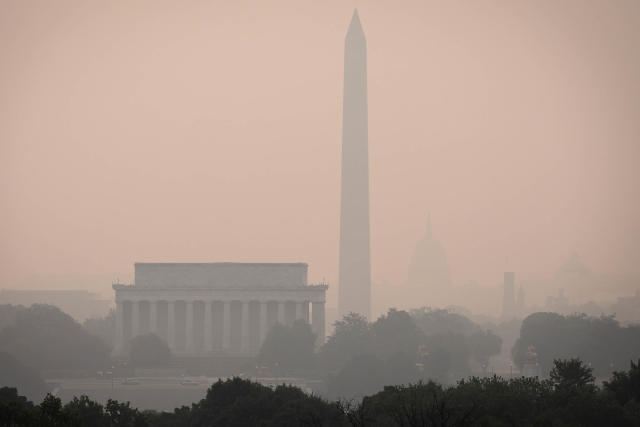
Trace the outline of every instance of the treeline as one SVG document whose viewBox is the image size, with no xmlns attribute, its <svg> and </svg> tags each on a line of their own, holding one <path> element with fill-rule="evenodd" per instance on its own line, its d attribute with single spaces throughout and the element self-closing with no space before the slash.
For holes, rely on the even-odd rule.
<svg viewBox="0 0 640 427">
<path fill-rule="evenodd" d="M 386 385 L 434 381 L 447 386 L 474 373 L 490 373 L 491 358 L 500 353 L 502 342 L 501 337 L 461 315 L 442 310 L 423 309 L 408 312 L 393 309 L 373 322 L 352 313 L 334 324 L 334 330 L 320 350 L 314 348 L 315 339 L 308 324 L 301 321 L 290 326 L 276 325 L 270 330 L 258 356 L 252 363 L 268 370 L 274 376 L 298 376 L 323 380 L 326 386 L 322 393 L 329 398 L 359 398 L 376 392 Z M 64 375 L 68 373 L 94 375 L 96 371 L 110 370 L 114 364 L 110 357 L 109 336 L 113 335 L 115 322 L 112 315 L 100 320 L 94 319 L 81 325 L 54 306 L 34 305 L 28 308 L 0 304 L 0 386 L 16 386 L 31 399 L 40 401 L 48 390 L 39 375 Z M 535 313 L 523 320 L 519 338 L 511 351 L 517 368 L 526 371 L 526 365 L 535 366 L 535 374 L 546 378 L 554 359 L 578 357 L 593 368 L 596 376 L 603 378 L 640 356 L 640 326 L 621 327 L 613 317 L 594 318 L 583 315 L 563 316 L 552 313 Z M 128 367 L 166 366 L 172 363 L 172 357 L 166 343 L 156 335 L 137 336 L 130 342 Z M 251 367 L 244 367 L 243 371 L 252 374 Z M 191 374 L 211 374 L 203 370 Z"/>
<path fill-rule="evenodd" d="M 623 327 L 611 316 L 591 317 L 584 314 L 577 314 L 565 316 L 555 313 L 541 312 L 532 314 L 523 320 L 519 337 L 512 350 L 512 357 L 515 364 L 522 369 L 533 355 L 542 375 L 546 375 L 551 368 L 554 359 L 579 357 L 592 367 L 596 376 L 605 377 L 618 368 L 627 366 L 629 360 L 634 360 L 640 356 L 640 324 Z"/>
<path fill-rule="evenodd" d="M 291 326 L 276 326 L 269 332 L 258 357 L 258 362 L 270 366 L 277 366 L 280 374 L 311 374 L 326 380 L 328 396 L 333 398 L 344 397 L 359 397 L 376 392 L 385 385 L 405 383 L 431 379 L 441 383 L 453 384 L 457 378 L 463 378 L 471 374 L 473 365 L 478 370 L 486 370 L 491 357 L 497 355 L 501 348 L 501 339 L 489 330 L 485 330 L 465 317 L 442 310 L 414 310 L 409 312 L 392 309 L 373 323 L 356 314 L 350 314 L 334 324 L 334 331 L 316 354 L 313 350 L 314 337 L 306 323 L 296 323 Z"/>
<path fill-rule="evenodd" d="M 189 407 L 176 408 L 172 414 L 138 410 L 125 403 L 109 400 L 104 406 L 83 396 L 63 405 L 58 398 L 48 395 L 36 406 L 10 388 L 0 389 L 0 425 L 21 426 L 235 426 L 432 426 L 436 427 L 457 426 L 640 426 L 640 363 L 631 363 L 628 371 L 616 372 L 600 389 L 594 382 L 593 370 L 578 359 L 555 360 L 548 380 L 541 380 L 535 377 L 507 379 L 495 376 L 482 378 L 472 377 L 447 388 L 430 381 L 407 385 L 387 386 L 383 390 L 359 400 L 328 401 L 313 395 L 307 395 L 297 388 L 283 385 L 273 389 L 239 378 L 219 381 L 210 387 L 205 398 Z"/>
</svg>

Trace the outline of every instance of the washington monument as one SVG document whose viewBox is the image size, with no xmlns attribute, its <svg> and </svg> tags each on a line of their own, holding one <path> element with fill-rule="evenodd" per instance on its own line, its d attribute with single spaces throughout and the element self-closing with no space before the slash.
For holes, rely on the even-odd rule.
<svg viewBox="0 0 640 427">
<path fill-rule="evenodd" d="M 368 130 L 367 92 L 366 41 L 356 8 L 353 16 L 345 40 L 342 153 L 339 277 L 339 312 L 341 317 L 350 312 L 358 313 L 370 319 L 371 296 L 370 237 L 369 210 Z"/>
</svg>

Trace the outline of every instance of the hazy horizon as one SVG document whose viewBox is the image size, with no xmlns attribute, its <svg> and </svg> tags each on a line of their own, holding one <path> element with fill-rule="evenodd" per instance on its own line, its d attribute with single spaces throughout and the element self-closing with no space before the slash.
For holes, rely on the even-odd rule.
<svg viewBox="0 0 640 427">
<path fill-rule="evenodd" d="M 357 5 L 368 44 L 368 78 L 371 257 L 374 300 L 384 299 L 406 280 L 411 254 L 426 230 L 429 212 L 434 232 L 446 250 L 454 286 L 474 281 L 492 288 L 502 282 L 503 271 L 515 271 L 517 280 L 549 279 L 574 251 L 595 274 L 640 278 L 640 205 L 638 201 L 640 113 L 640 2 L 572 1 L 431 2 L 411 1 L 305 2 L 280 0 L 270 4 L 246 1 L 230 3 L 114 2 L 91 4 L 79 1 L 47 2 L 4 1 L 0 8 L 0 201 L 3 207 L 0 288 L 22 287 L 36 276 L 97 276 L 131 281 L 134 262 L 307 262 L 310 282 L 328 281 L 328 304 L 335 307 L 337 294 L 344 37 L 354 9 Z M 611 290 L 611 298 L 637 291 L 637 282 Z"/>
</svg>

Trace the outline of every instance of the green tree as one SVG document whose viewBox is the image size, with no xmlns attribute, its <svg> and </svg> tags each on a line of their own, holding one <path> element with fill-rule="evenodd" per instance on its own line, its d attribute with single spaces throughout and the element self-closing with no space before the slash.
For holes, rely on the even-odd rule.
<svg viewBox="0 0 640 427">
<path fill-rule="evenodd" d="M 640 407 L 640 359 L 635 363 L 630 360 L 630 369 L 626 372 L 614 372 L 611 379 L 609 381 L 605 381 L 604 387 L 613 394 L 618 402 L 623 405 L 633 402 Z"/>
<path fill-rule="evenodd" d="M 340 370 L 337 374 L 329 376 L 327 386 L 329 394 L 332 398 L 361 398 L 368 394 L 374 393 L 382 389 L 387 382 L 388 377 L 386 363 L 375 356 L 371 354 L 363 354 L 355 357 Z"/>
<path fill-rule="evenodd" d="M 260 362 L 272 366 L 276 365 L 285 370 L 302 370 L 311 368 L 314 362 L 315 335 L 308 324 L 302 320 L 298 320 L 290 326 L 275 324 L 269 331 L 261 348 L 258 358 Z"/>
<path fill-rule="evenodd" d="M 41 403 L 37 406 L 38 420 L 38 425 L 43 426 L 66 426 L 70 424 L 70 421 L 62 411 L 62 404 L 60 399 L 50 394 L 47 394 Z"/>
<path fill-rule="evenodd" d="M 593 387 L 595 379 L 592 368 L 585 365 L 579 358 L 570 358 L 572 359 L 564 360 L 558 359 L 554 360 L 554 366 L 550 372 L 550 378 L 551 380 L 557 388 L 572 389 L 584 389 Z"/>
<path fill-rule="evenodd" d="M 490 331 L 483 331 L 479 330 L 470 335 L 469 338 L 470 348 L 473 359 L 480 365 L 485 373 L 489 364 L 490 358 L 500 353 L 502 342 L 501 338 Z"/>
<path fill-rule="evenodd" d="M 342 318 L 344 319 L 334 322 L 334 333 L 329 336 L 326 342 L 319 350 L 319 358 L 323 368 L 328 371 L 337 371 L 356 356 L 367 354 L 374 354 L 374 340 L 370 324 L 365 317 L 355 313 L 349 313 Z"/>
<path fill-rule="evenodd" d="M 27 426 L 36 424 L 34 409 L 33 403 L 24 396 L 18 395 L 17 389 L 13 387 L 2 387 L 0 390 L 0 425 L 5 426 Z"/>
<path fill-rule="evenodd" d="M 82 426 L 93 426 L 98 427 L 105 426 L 109 426 L 110 422 L 108 415 L 105 413 L 102 405 L 89 399 L 87 395 L 81 395 L 79 398 L 75 397 L 62 408 L 62 411 L 66 419 L 70 420 L 70 425 L 81 427 Z"/>
<path fill-rule="evenodd" d="M 377 357 L 382 359 L 386 359 L 397 353 L 416 356 L 420 346 L 425 343 L 425 335 L 416 325 L 414 321 L 407 312 L 394 309 L 390 309 L 387 314 L 379 317 L 371 326 L 374 343 L 374 351 Z"/>
<path fill-rule="evenodd" d="M 75 321 L 56 307 L 47 305 L 33 305 L 27 309 L 18 312 L 14 323 L 0 331 L 0 350 L 10 354 L 22 363 L 38 371 L 59 369 L 92 370 L 99 369 L 109 364 L 109 351 L 107 347 L 99 338 L 88 333 Z"/>
<path fill-rule="evenodd" d="M 538 362 L 543 372 L 548 372 L 552 367 L 554 359 L 564 359 L 574 357 L 578 357 L 589 362 L 594 369 L 595 376 L 607 376 L 611 374 L 614 366 L 626 366 L 629 360 L 636 358 L 640 352 L 640 326 L 631 326 L 623 327 L 611 316 L 589 317 L 583 314 L 564 316 L 554 313 L 535 313 L 524 319 L 520 332 L 520 336 L 512 348 L 513 360 L 521 370 L 527 358 L 527 349 L 532 345 L 536 350 Z"/>
<path fill-rule="evenodd" d="M 33 401 L 38 401 L 42 399 L 49 390 L 49 388 L 39 374 L 34 370 L 17 361 L 14 357 L 9 354 L 4 352 L 0 352 L 0 383 L 4 386 L 16 387 L 27 397 Z"/>
<path fill-rule="evenodd" d="M 116 400 L 108 399 L 106 406 L 106 412 L 109 417 L 110 426 L 137 427 L 145 427 L 149 424 L 143 414 L 137 409 L 131 407 L 129 402 L 123 403 L 119 402 Z"/>
<path fill-rule="evenodd" d="M 343 415 L 335 405 L 329 403 L 318 397 L 306 395 L 299 388 L 282 385 L 273 390 L 268 387 L 252 382 L 238 378 L 234 378 L 224 381 L 220 380 L 210 387 L 205 398 L 192 406 L 191 413 L 189 417 L 189 425 L 194 427 L 205 426 L 292 426 L 307 425 L 312 426 L 340 426 L 345 425 L 346 421 Z"/>
<path fill-rule="evenodd" d="M 103 317 L 94 317 L 86 319 L 83 323 L 83 327 L 91 334 L 97 336 L 106 344 L 109 349 L 113 349 L 114 345 L 116 328 L 115 310 L 111 309 L 107 315 Z"/>
</svg>

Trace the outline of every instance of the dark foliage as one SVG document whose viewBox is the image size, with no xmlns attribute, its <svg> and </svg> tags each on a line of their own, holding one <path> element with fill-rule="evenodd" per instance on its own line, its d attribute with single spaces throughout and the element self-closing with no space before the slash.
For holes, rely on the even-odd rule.
<svg viewBox="0 0 640 427">
<path fill-rule="evenodd" d="M 329 395 L 334 398 L 355 398 L 374 392 L 383 384 L 389 385 L 404 384 L 424 379 L 429 379 L 448 384 L 453 383 L 453 378 L 467 376 L 471 372 L 470 361 L 475 359 L 485 370 L 491 357 L 499 353 L 502 339 L 489 331 L 485 331 L 465 317 L 442 310 L 413 310 L 411 315 L 404 311 L 392 309 L 372 323 L 357 314 L 350 314 L 334 324 L 335 330 L 319 353 L 320 365 L 328 375 L 328 385 Z"/>
<path fill-rule="evenodd" d="M 562 359 L 579 357 L 592 367 L 594 375 L 600 377 L 608 376 L 617 368 L 627 366 L 630 360 L 637 358 L 640 353 L 640 326 L 623 327 L 612 317 L 605 316 L 598 318 L 576 315 L 564 316 L 554 313 L 534 313 L 523 321 L 519 338 L 512 349 L 513 360 L 521 370 L 527 358 L 527 351 L 532 347 L 537 355 L 537 360 L 543 373 L 549 372 L 555 359 Z"/>
<path fill-rule="evenodd" d="M 88 333 L 76 322 L 72 318 L 55 307 L 47 305 L 33 305 L 27 309 L 19 311 L 13 324 L 0 331 L 0 350 L 9 353 L 24 364 L 40 371 L 51 369 L 97 369 L 108 364 L 108 347 L 98 338 Z"/>
<path fill-rule="evenodd" d="M 28 426 L 185 426 L 358 426 L 386 427 L 511 426 L 639 426 L 640 422 L 637 400 L 638 364 L 632 363 L 629 372 L 617 372 L 602 390 L 593 384 L 590 369 L 578 360 L 556 360 L 553 369 L 553 380 L 521 377 L 507 380 L 496 376 L 463 380 L 454 386 L 446 387 L 430 381 L 404 385 L 387 386 L 359 400 L 343 400 L 333 403 L 304 393 L 298 388 L 283 385 L 273 389 L 253 382 L 236 378 L 218 382 L 211 386 L 205 398 L 189 407 L 178 408 L 171 413 L 141 412 L 124 403 L 109 400 L 104 407 L 82 395 L 63 406 L 58 398 L 49 395 L 36 407 L 10 388 L 0 389 L 0 424 Z"/>
<path fill-rule="evenodd" d="M 318 397 L 307 395 L 297 388 L 283 385 L 278 387 L 274 390 L 256 383 L 236 378 L 223 381 L 218 381 L 208 391 L 205 399 L 193 405 L 191 409 L 187 408 L 177 409 L 174 414 L 161 416 L 158 420 L 166 425 L 185 426 L 301 426 L 335 426 L 346 425 L 343 414 L 339 411 L 336 405 L 329 403 Z"/>
<path fill-rule="evenodd" d="M 1 330 L 16 323 L 15 321 L 19 312 L 26 310 L 24 306 L 20 305 L 4 304 L 0 304 L 0 330 Z"/>
<path fill-rule="evenodd" d="M 550 372 L 550 379 L 557 388 L 585 390 L 585 389 L 593 387 L 595 379 L 592 368 L 586 365 L 579 359 L 573 358 L 566 360 L 554 360 L 554 366 Z"/>
<path fill-rule="evenodd" d="M 106 344 L 109 349 L 113 349 L 114 345 L 116 327 L 115 312 L 112 308 L 105 317 L 94 317 L 86 319 L 83 323 L 83 327 L 91 334 L 97 336 Z"/>
<path fill-rule="evenodd" d="M 341 320 L 334 322 L 334 333 L 328 337 L 326 343 L 319 349 L 319 358 L 323 368 L 328 371 L 336 371 L 340 369 L 357 356 L 374 353 L 374 341 L 370 325 L 366 318 L 358 314 L 350 313 Z"/>
<path fill-rule="evenodd" d="M 605 382 L 604 385 L 605 389 L 612 393 L 619 404 L 627 406 L 631 409 L 632 408 L 640 418 L 640 358 L 635 364 L 632 360 L 630 363 L 630 368 L 628 372 L 614 372 L 611 379 Z"/>
<path fill-rule="evenodd" d="M 288 326 L 277 324 L 270 329 L 261 348 L 258 358 L 261 364 L 278 367 L 286 372 L 312 368 L 314 361 L 315 336 L 312 331 L 309 324 L 303 321 L 299 320 Z"/>
<path fill-rule="evenodd" d="M 30 368 L 18 362 L 14 357 L 9 354 L 4 352 L 0 352 L 0 385 L 7 387 L 15 387 L 31 400 L 41 400 L 49 390 L 49 388 L 37 372 Z"/>
</svg>

